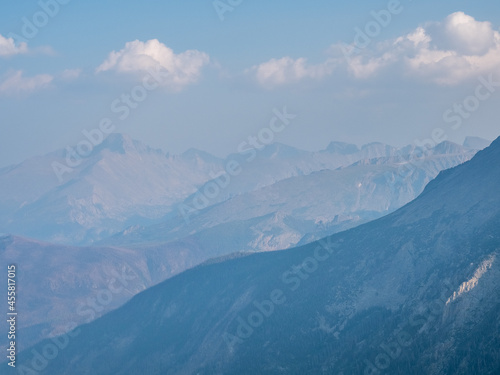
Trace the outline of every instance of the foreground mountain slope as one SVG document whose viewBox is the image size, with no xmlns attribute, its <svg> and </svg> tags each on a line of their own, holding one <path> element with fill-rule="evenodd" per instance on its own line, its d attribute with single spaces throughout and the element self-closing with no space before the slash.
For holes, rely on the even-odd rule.
<svg viewBox="0 0 500 375">
<path fill-rule="evenodd" d="M 227 255 L 227 248 L 242 246 L 237 242 L 239 236 L 255 223 L 251 221 L 237 222 L 220 230 L 207 234 L 203 232 L 167 244 L 146 246 L 136 249 L 98 246 L 78 247 L 53 244 L 14 236 L 0 236 L 0 264 L 6 265 L 14 264 L 18 266 L 17 282 L 22 289 L 22 297 L 18 301 L 18 308 L 23 315 L 16 327 L 21 338 L 18 349 L 28 347 L 45 338 L 57 335 L 72 327 L 91 321 L 120 306 L 141 291 L 185 270 L 199 264 L 209 258 Z M 8 325 L 1 325 L 0 335 L 7 337 Z M 226 238 L 224 231 L 230 229 L 237 239 Z M 7 302 L 7 289 L 0 291 L 0 298 Z M 219 238 L 218 246 L 207 247 L 203 244 L 208 242 L 213 245 L 217 242 L 211 235 Z M 0 350 L 6 349 L 6 342 L 0 342 Z"/>
<path fill-rule="evenodd" d="M 318 238 L 338 232 L 379 217 L 401 206 L 418 195 L 430 179 L 447 166 L 458 164 L 472 156 L 476 151 L 467 151 L 455 144 L 442 144 L 402 178 L 398 169 L 405 157 L 384 157 L 359 161 L 353 165 L 335 170 L 325 170 L 289 178 L 263 188 L 237 196 L 208 208 L 198 215 L 188 225 L 181 216 L 162 225 L 148 228 L 151 232 L 131 229 L 120 238 L 122 243 L 110 242 L 106 246 L 81 248 L 40 242 L 12 236 L 0 242 L 0 261 L 15 262 L 25 269 L 36 269 L 40 272 L 22 272 L 19 281 L 23 286 L 23 297 L 19 307 L 27 310 L 18 328 L 23 338 L 22 347 L 62 331 L 68 322 L 80 324 L 99 316 L 119 306 L 138 292 L 211 258 L 223 256 L 236 251 L 273 251 L 291 247 L 299 242 L 308 243 Z M 87 298 L 94 298 L 112 277 L 96 270 L 116 269 L 119 264 L 130 264 L 129 269 L 136 269 L 141 278 L 137 280 L 137 288 L 113 295 L 113 303 L 100 304 L 94 313 L 84 306 Z M 118 136 L 114 143 L 102 145 L 107 160 L 116 159 L 115 168 L 126 150 L 133 147 Z M 91 184 L 102 187 L 117 173 L 127 179 L 134 173 L 140 175 L 135 164 L 130 169 L 118 171 Z M 116 207 L 116 200 L 126 200 L 126 196 L 139 189 L 142 182 L 130 184 L 110 201 L 108 208 Z M 200 157 L 205 163 L 216 161 L 196 150 L 189 150 L 183 156 L 183 160 L 195 163 Z M 124 262 L 110 262 L 110 255 L 119 258 L 122 253 Z M 52 224 L 48 221 L 37 225 L 40 231 Z M 96 176 L 96 170 L 94 166 L 88 170 L 89 176 Z M 133 238 L 139 233 L 143 236 L 133 246 Z M 384 147 L 379 146 L 370 151 L 383 153 Z M 305 153 L 291 149 L 286 152 L 293 155 Z M 141 144 L 136 144 L 138 150 L 127 152 L 139 154 Z M 32 254 L 47 254 L 42 260 Z M 139 196 L 135 200 L 136 204 L 145 198 Z M 82 186 L 81 181 L 71 186 Z M 155 152 L 161 160 L 164 155 Z M 32 221 L 40 216 L 34 213 Z M 54 209 L 62 207 L 54 203 Z M 121 151 L 115 156 L 112 151 Z M 154 184 L 149 188 L 155 190 Z"/>
<path fill-rule="evenodd" d="M 491 146 L 463 165 L 441 173 L 417 199 L 391 215 L 309 245 L 286 251 L 258 254 L 199 266 L 139 294 L 121 308 L 77 330 L 56 358 L 46 361 L 40 370 L 44 374 L 300 374 L 336 373 L 343 374 L 471 374 L 496 374 L 500 368 L 499 320 L 500 242 L 500 137 Z M 34 351 L 20 353 L 19 360 L 25 366 L 30 366 Z M 43 342 L 34 349 L 41 353 L 50 342 Z"/>
</svg>

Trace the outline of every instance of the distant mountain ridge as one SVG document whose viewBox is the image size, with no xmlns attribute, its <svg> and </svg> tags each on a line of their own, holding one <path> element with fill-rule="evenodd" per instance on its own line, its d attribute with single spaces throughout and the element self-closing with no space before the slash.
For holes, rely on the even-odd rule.
<svg viewBox="0 0 500 375">
<path fill-rule="evenodd" d="M 107 263 L 107 252 L 125 254 L 132 266 L 142 263 L 139 291 L 210 259 L 238 252 L 272 251 L 303 245 L 328 235 L 348 229 L 390 213 L 418 196 L 428 182 L 442 170 L 468 161 L 477 152 L 454 144 L 429 150 L 424 161 L 413 166 L 411 159 L 412 147 L 397 149 L 377 142 L 361 149 L 342 143 L 343 148 L 350 148 L 348 155 L 332 154 L 332 150 L 311 153 L 276 143 L 260 151 L 252 162 L 245 162 L 245 155 L 231 155 L 229 160 L 240 160 L 243 171 L 207 208 L 197 211 L 188 222 L 171 203 L 181 199 L 187 204 L 213 175 L 226 162 L 193 148 L 180 155 L 170 155 L 118 134 L 107 139 L 85 163 L 74 179 L 53 188 L 50 184 L 38 186 L 32 182 L 26 172 L 15 172 L 20 168 L 33 169 L 32 180 L 51 172 L 41 168 L 41 164 L 50 169 L 50 158 L 29 160 L 27 165 L 10 168 L 0 175 L 4 199 L 10 195 L 14 199 L 1 202 L 4 206 L 30 196 L 33 202 L 24 201 L 14 215 L 10 216 L 7 209 L 0 211 L 11 226 L 16 222 L 34 237 L 49 237 L 60 244 L 49 243 L 12 236 L 15 240 L 4 244 L 4 260 L 14 259 L 25 267 L 33 269 L 39 266 L 32 255 L 34 251 L 57 255 L 71 272 L 89 272 L 80 264 L 82 260 L 96 269 Z M 62 327 L 58 317 L 43 311 L 51 303 L 74 317 L 73 306 L 81 300 L 92 296 L 92 289 L 86 288 L 57 297 L 58 288 L 49 287 L 45 301 L 39 301 L 40 285 L 48 280 L 55 285 L 64 285 L 71 275 L 61 271 L 46 258 L 45 274 L 31 273 L 22 278 L 25 302 L 36 307 L 19 328 L 33 342 Z M 94 240 L 121 231 L 91 247 L 83 247 L 89 257 L 81 258 L 82 249 L 65 243 L 85 238 Z M 134 294 L 114 295 L 113 304 L 104 306 L 98 315 L 120 305 Z M 96 275 L 95 284 L 102 288 L 106 279 Z M 83 317 L 75 316 L 73 320 L 80 325 Z M 9 227 L 0 227 L 0 231 L 9 232 Z M 42 199 L 32 198 L 41 193 Z"/>
<path fill-rule="evenodd" d="M 38 158 L 31 159 L 0 174 L 1 190 L 0 207 L 2 207 L 0 218 L 0 230 L 6 232 L 64 244 L 80 244 L 91 243 L 97 238 L 102 238 L 133 224 L 153 222 L 167 213 L 172 205 L 195 191 L 199 185 L 210 179 L 210 173 L 214 173 L 221 168 L 222 161 L 213 157 L 206 161 L 193 159 L 189 154 L 173 157 L 159 150 L 153 149 L 122 134 L 112 134 L 87 158 L 71 173 L 64 176 L 69 180 L 59 184 L 50 164 L 55 160 L 63 161 L 63 152 L 57 152 Z"/>
<path fill-rule="evenodd" d="M 0 231 L 51 242 L 69 245 L 87 245 L 103 239 L 121 231 L 130 226 L 154 224 L 175 211 L 177 205 L 193 196 L 223 170 L 228 160 L 238 161 L 243 169 L 242 174 L 232 181 L 230 186 L 209 202 L 211 206 L 237 195 L 254 191 L 291 177 L 310 174 L 325 169 L 334 169 L 347 166 L 359 161 L 393 156 L 404 151 L 379 143 L 368 144 L 361 147 L 339 142 L 332 142 L 325 151 L 309 152 L 279 144 L 272 144 L 260 150 L 255 150 L 255 160 L 248 161 L 249 157 L 245 154 L 230 155 L 224 160 L 199 150 L 191 149 L 180 155 L 172 155 L 146 145 L 121 134 L 111 134 L 70 172 L 65 173 L 63 183 L 59 183 L 51 166 L 55 161 L 65 164 L 66 151 L 59 151 L 37 158 L 32 158 L 18 165 L 0 170 Z M 471 157 L 476 150 L 466 148 L 459 151 L 466 159 L 450 161 L 445 167 L 462 162 Z M 468 140 L 469 144 L 478 145 L 480 140 Z"/>
<path fill-rule="evenodd" d="M 166 243 L 203 231 L 207 231 L 234 223 L 261 218 L 259 224 L 249 227 L 250 231 L 242 236 L 247 238 L 246 244 L 234 251 L 276 250 L 290 247 L 302 242 L 304 238 L 320 238 L 316 234 L 330 234 L 353 227 L 391 212 L 412 200 L 421 193 L 427 183 L 441 171 L 469 160 L 476 153 L 453 143 L 441 144 L 430 150 L 424 159 L 413 165 L 411 159 L 412 148 L 407 148 L 405 152 L 379 143 L 375 143 L 365 147 L 362 156 L 370 156 L 351 163 L 360 157 L 336 158 L 344 161 L 345 165 L 334 164 L 329 168 L 304 174 L 298 173 L 263 187 L 245 186 L 246 176 L 241 176 L 224 189 L 220 195 L 211 200 L 207 208 L 190 212 L 194 207 L 193 203 L 200 193 L 195 193 L 186 199 L 177 214 L 165 218 L 162 223 L 146 226 L 136 226 L 101 242 L 107 245 L 124 246 Z M 255 169 L 249 169 L 248 175 L 259 172 Z M 276 145 L 275 151 L 282 146 Z M 272 179 L 274 173 L 267 176 Z M 313 156 L 322 157 L 321 153 Z"/>
<path fill-rule="evenodd" d="M 497 374 L 500 367 L 500 296 L 498 285 L 500 278 L 500 137 L 466 163 L 440 173 L 415 200 L 385 217 L 295 249 L 257 254 L 198 266 L 141 293 L 122 307 L 79 329 L 56 358 L 47 361 L 39 373 L 54 375 L 73 373 L 102 375 L 140 373 L 155 374 L 309 374 L 328 373 L 351 374 Z M 19 355 L 22 366 L 30 366 L 34 351 L 28 350 Z M 52 341 L 44 341 L 32 349 L 40 353 Z"/>
</svg>

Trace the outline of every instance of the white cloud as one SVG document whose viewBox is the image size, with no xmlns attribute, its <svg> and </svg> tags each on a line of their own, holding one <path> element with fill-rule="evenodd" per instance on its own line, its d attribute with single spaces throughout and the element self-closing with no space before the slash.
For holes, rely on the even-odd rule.
<svg viewBox="0 0 500 375">
<path fill-rule="evenodd" d="M 372 39 L 365 49 L 352 44 L 348 49 L 345 44 L 334 44 L 328 50 L 334 56 L 319 64 L 310 66 L 305 58 L 294 59 L 287 57 L 270 60 L 245 71 L 252 74 L 260 85 L 266 88 L 270 88 L 289 83 L 294 83 L 306 78 L 321 79 L 336 73 L 341 76 L 345 75 L 345 69 L 355 79 L 367 79 L 384 73 L 424 81 L 428 81 L 441 85 L 455 85 L 469 79 L 500 70 L 500 33 L 493 28 L 490 22 L 478 21 L 463 12 L 457 12 L 448 16 L 441 22 L 428 23 L 407 34 L 392 40 L 377 42 Z"/>
<path fill-rule="evenodd" d="M 272 59 L 259 65 L 257 65 L 246 71 L 253 74 L 254 74 L 259 84 L 270 89 L 284 84 L 296 82 L 305 78 L 320 79 L 333 73 L 335 66 L 334 60 L 328 60 L 322 64 L 314 65 L 308 65 L 306 58 L 293 59 L 289 57 L 285 57 L 280 59 Z"/>
<path fill-rule="evenodd" d="M 165 80 L 165 86 L 177 89 L 196 82 L 200 78 L 202 69 L 210 60 L 208 54 L 195 50 L 189 50 L 179 54 L 175 54 L 172 49 L 155 39 L 144 42 L 137 40 L 126 43 L 125 48 L 119 51 L 112 51 L 106 60 L 96 69 L 96 73 L 113 70 L 119 73 L 140 74 L 144 74 L 151 70 L 155 70 L 159 65 L 168 71 L 168 75 Z"/>
<path fill-rule="evenodd" d="M 16 45 L 14 39 L 12 38 L 7 38 L 0 35 L 0 56 L 3 57 L 13 56 L 14 55 L 27 53 L 28 51 L 27 44 L 24 42 L 19 43 L 19 45 Z"/>
<path fill-rule="evenodd" d="M 352 57 L 348 68 L 356 78 L 365 78 L 378 74 L 383 67 L 399 64 L 404 72 L 409 76 L 421 78 L 442 85 L 455 85 L 480 75 L 493 72 L 500 67 L 500 33 L 494 30 L 489 22 L 480 22 L 462 12 L 456 12 L 447 17 L 443 22 L 431 23 L 397 39 L 392 42 L 378 43 L 378 50 L 373 57 L 373 51 L 361 50 L 361 55 Z"/>
<path fill-rule="evenodd" d="M 37 90 L 42 89 L 48 87 L 54 78 L 53 76 L 46 74 L 37 75 L 32 77 L 24 77 L 23 72 L 20 70 L 9 74 L 7 78 L 0 84 L 0 94 L 6 95 L 10 95 L 29 94 Z"/>
<path fill-rule="evenodd" d="M 483 55 L 488 52 L 491 48 L 495 47 L 495 33 L 490 22 L 481 22 L 477 21 L 472 17 L 462 12 L 456 12 L 447 17 L 442 26 L 445 36 L 448 40 L 452 49 L 463 55 Z"/>
</svg>

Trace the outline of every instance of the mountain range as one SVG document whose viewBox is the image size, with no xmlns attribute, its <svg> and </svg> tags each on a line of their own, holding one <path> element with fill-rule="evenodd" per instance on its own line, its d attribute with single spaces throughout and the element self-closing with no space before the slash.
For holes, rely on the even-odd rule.
<svg viewBox="0 0 500 375">
<path fill-rule="evenodd" d="M 498 260 L 500 249 L 500 138 L 469 161 L 440 173 L 415 200 L 384 217 L 294 249 L 253 254 L 239 254 L 211 261 L 186 271 L 140 293 L 120 308 L 57 339 L 46 340 L 19 355 L 21 369 L 35 369 L 41 374 L 209 374 L 362 374 L 497 374 L 500 369 L 500 298 L 498 285 L 500 270 Z"/>
<path fill-rule="evenodd" d="M 161 151 L 152 149 L 123 135 L 111 136 L 62 183 L 58 184 L 50 165 L 64 156 L 63 151 L 36 158 L 0 171 L 3 222 L 0 232 L 13 233 L 0 240 L 0 259 L 6 264 L 13 261 L 23 266 L 18 276 L 24 290 L 20 307 L 28 311 L 18 326 L 24 337 L 22 347 L 62 332 L 68 325 L 88 322 L 121 305 L 137 293 L 204 261 L 233 253 L 280 250 L 304 244 L 388 214 L 415 198 L 440 171 L 468 160 L 476 153 L 476 149 L 445 142 L 428 151 L 424 158 L 414 159 L 417 150 L 410 146 L 400 149 L 378 143 L 361 147 L 334 141 L 323 151 L 312 153 L 275 143 L 257 152 L 255 159 L 248 163 L 242 155 L 234 154 L 223 160 L 197 150 L 190 150 L 179 156 L 171 156 Z M 187 207 L 229 160 L 238 160 L 242 171 L 208 206 L 184 217 L 178 207 Z M 112 294 L 112 300 L 89 310 L 88 303 L 101 292 L 106 294 L 113 276 L 125 270 L 135 275 L 133 286 Z M 487 141 L 469 138 L 464 143 L 477 147 L 484 146 Z"/>
<path fill-rule="evenodd" d="M 106 245 L 125 246 L 166 243 L 199 234 L 205 247 L 217 238 L 222 242 L 220 233 L 236 231 L 235 225 L 239 228 L 238 242 L 231 245 L 234 251 L 266 251 L 283 249 L 352 227 L 390 213 L 418 196 L 429 181 L 436 177 L 439 172 L 469 160 L 477 152 L 447 141 L 431 149 L 419 163 L 411 160 L 416 148 L 409 147 L 402 149 L 376 144 L 364 147 L 362 158 L 356 154 L 348 154 L 350 165 L 337 167 L 332 163 L 331 169 L 322 169 L 305 174 L 302 168 L 301 173 L 259 188 L 243 188 L 236 182 L 226 188 L 231 197 L 199 210 L 191 211 L 197 193 L 186 199 L 174 215 L 166 216 L 162 222 L 154 225 L 132 227 L 101 242 Z M 346 155 L 328 154 L 340 146 L 338 142 L 329 146 L 327 151 L 313 155 L 317 158 L 340 160 Z M 356 146 L 343 144 L 342 150 L 354 151 Z M 250 177 L 259 172 L 251 170 Z M 282 149 L 279 144 L 274 149 Z M 370 156 L 364 155 L 369 150 Z"/>
<path fill-rule="evenodd" d="M 62 183 L 58 179 L 52 167 L 54 162 L 65 164 L 65 151 L 61 150 L 47 155 L 30 159 L 20 164 L 0 169 L 0 232 L 66 245 L 87 245 L 104 240 L 111 236 L 133 227 L 145 227 L 167 221 L 173 216 L 179 216 L 182 211 L 178 209 L 180 204 L 193 207 L 192 202 L 195 196 L 214 180 L 214 176 L 223 172 L 228 161 L 238 162 L 241 166 L 241 173 L 215 197 L 208 200 L 207 207 L 226 201 L 233 197 L 253 192 L 281 181 L 322 171 L 348 167 L 354 163 L 386 158 L 385 164 L 394 165 L 390 158 L 409 158 L 415 147 L 408 147 L 400 149 L 378 143 L 369 144 L 361 147 L 333 141 L 325 150 L 318 152 L 308 152 L 279 144 L 273 144 L 255 152 L 254 159 L 248 161 L 249 157 L 241 154 L 230 155 L 225 159 L 218 158 L 202 151 L 191 149 L 180 155 L 171 155 L 163 151 L 151 148 L 122 134 L 112 134 L 86 158 L 70 172 L 64 174 Z M 471 141 L 467 142 L 475 147 L 459 147 L 451 152 L 441 153 L 442 157 L 431 166 L 424 166 L 426 176 L 402 202 L 412 200 L 440 170 L 456 165 L 472 157 L 480 144 Z"/>
</svg>

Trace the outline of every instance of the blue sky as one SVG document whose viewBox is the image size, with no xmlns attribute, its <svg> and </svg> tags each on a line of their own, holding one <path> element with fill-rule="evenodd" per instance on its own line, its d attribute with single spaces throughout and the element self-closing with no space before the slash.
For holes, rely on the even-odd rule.
<svg viewBox="0 0 500 375">
<path fill-rule="evenodd" d="M 124 132 L 151 145 L 177 154 L 193 146 L 222 156 L 235 151 L 240 142 L 269 124 L 274 108 L 286 108 L 297 116 L 292 125 L 276 137 L 276 141 L 311 150 L 323 149 L 333 139 L 361 144 L 377 140 L 399 146 L 430 138 L 437 128 L 450 140 L 461 142 L 466 134 L 492 139 L 499 135 L 498 114 L 500 87 L 481 88 L 477 99 L 477 88 L 485 80 L 500 81 L 500 6 L 497 1 L 371 1 L 367 2 L 223 0 L 216 4 L 230 10 L 219 17 L 212 0 L 194 1 L 131 1 L 59 0 L 42 0 L 6 3 L 0 15 L 0 167 L 19 162 L 26 158 L 76 144 L 83 139 L 82 130 L 97 129 L 102 118 L 112 118 L 117 132 Z M 112 103 L 135 89 L 156 65 L 169 70 L 159 87 L 146 92 L 148 96 L 122 120 L 110 110 Z M 58 13 L 44 20 L 42 4 L 58 3 Z M 36 35 L 23 34 L 24 19 L 40 24 Z M 366 39 L 354 43 L 358 30 L 373 33 Z M 344 52 L 349 44 L 358 51 L 347 59 Z M 456 104 L 468 107 L 459 112 Z M 381 14 L 377 21 L 372 12 Z"/>
</svg>

